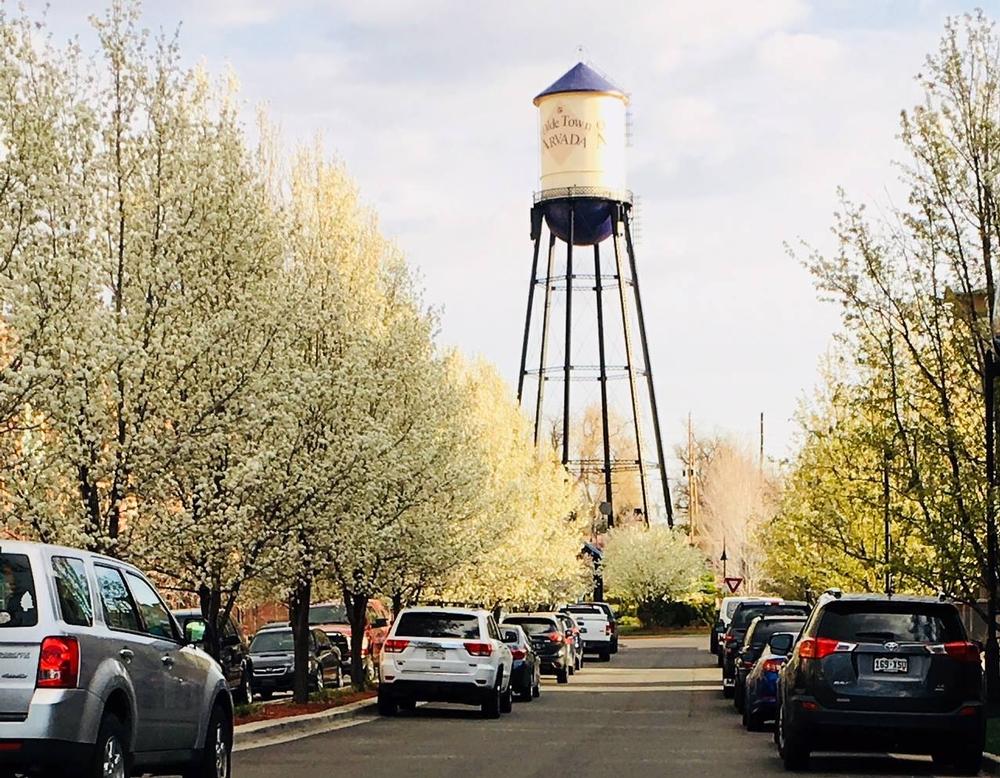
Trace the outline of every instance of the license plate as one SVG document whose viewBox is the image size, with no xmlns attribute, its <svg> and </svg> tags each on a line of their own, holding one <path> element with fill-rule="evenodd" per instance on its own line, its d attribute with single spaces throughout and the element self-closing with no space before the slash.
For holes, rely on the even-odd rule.
<svg viewBox="0 0 1000 778">
<path fill-rule="evenodd" d="M 430 660 L 444 660 L 446 657 L 446 651 L 443 649 L 439 649 L 431 648 L 426 650 L 426 658 Z"/>
<path fill-rule="evenodd" d="M 878 673 L 899 674 L 908 673 L 908 659 L 904 657 L 874 657 L 873 671 Z"/>
</svg>

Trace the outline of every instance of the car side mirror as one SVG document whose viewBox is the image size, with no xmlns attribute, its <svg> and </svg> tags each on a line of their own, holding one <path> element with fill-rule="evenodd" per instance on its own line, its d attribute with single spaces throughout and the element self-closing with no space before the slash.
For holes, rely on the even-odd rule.
<svg viewBox="0 0 1000 778">
<path fill-rule="evenodd" d="M 193 620 L 186 623 L 184 630 L 184 638 L 186 644 L 197 646 L 203 644 L 206 630 L 206 625 L 204 621 L 198 620 Z"/>
<path fill-rule="evenodd" d="M 794 636 L 789 633 L 779 633 L 772 636 L 768 643 L 769 648 L 771 652 L 777 655 L 782 655 L 787 656 L 791 653 L 795 640 Z"/>
</svg>

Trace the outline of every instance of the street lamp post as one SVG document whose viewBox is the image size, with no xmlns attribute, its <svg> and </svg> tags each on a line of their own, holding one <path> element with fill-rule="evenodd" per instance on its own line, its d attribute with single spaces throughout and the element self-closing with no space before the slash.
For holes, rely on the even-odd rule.
<svg viewBox="0 0 1000 778">
<path fill-rule="evenodd" d="M 883 497 L 884 519 L 884 591 L 887 596 L 892 596 L 891 547 L 890 502 L 890 465 L 892 457 L 892 452 L 887 444 L 884 449 L 883 466 Z"/>
<path fill-rule="evenodd" d="M 997 551 L 996 496 L 997 475 L 996 462 L 996 382 L 999 373 L 996 354 L 1000 339 L 997 332 L 997 322 L 994 318 L 992 341 L 985 354 L 984 378 L 986 466 L 987 486 L 985 515 L 987 568 L 986 572 L 987 604 L 987 640 L 985 645 L 988 695 L 991 701 L 1000 701 L 1000 679 L 997 637 Z"/>
</svg>

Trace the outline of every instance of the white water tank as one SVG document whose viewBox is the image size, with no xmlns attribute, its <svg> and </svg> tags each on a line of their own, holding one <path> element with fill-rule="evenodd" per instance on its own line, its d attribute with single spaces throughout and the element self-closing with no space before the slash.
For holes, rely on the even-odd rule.
<svg viewBox="0 0 1000 778">
<path fill-rule="evenodd" d="M 605 197 L 612 200 L 621 200 L 626 189 L 626 107 L 629 99 L 624 92 L 587 65 L 581 62 L 533 99 L 539 110 L 540 146 L 540 189 L 543 200 L 560 196 L 560 190 L 585 189 L 590 196 Z M 566 196 L 584 196 L 585 192 L 580 191 Z"/>
</svg>

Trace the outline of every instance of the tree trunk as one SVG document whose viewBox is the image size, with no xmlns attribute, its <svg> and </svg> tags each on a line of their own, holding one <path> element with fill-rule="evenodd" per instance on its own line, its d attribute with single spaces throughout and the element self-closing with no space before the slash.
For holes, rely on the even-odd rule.
<svg viewBox="0 0 1000 778">
<path fill-rule="evenodd" d="M 397 591 L 392 596 L 392 613 L 393 617 L 399 616 L 398 615 L 403 606 L 403 596 L 401 591 Z"/>
<path fill-rule="evenodd" d="M 365 659 L 363 652 L 368 599 L 367 595 L 357 594 L 344 590 L 344 601 L 351 628 L 351 673 L 352 685 L 355 690 L 362 691 L 368 687 L 368 681 L 365 669 Z"/>
<path fill-rule="evenodd" d="M 294 650 L 293 701 L 298 704 L 308 703 L 310 680 L 309 674 L 310 654 L 310 636 L 309 613 L 311 601 L 311 578 L 298 582 L 290 601 L 290 619 L 293 632 Z"/>
<path fill-rule="evenodd" d="M 221 596 L 218 591 L 203 584 L 199 588 L 199 599 L 202 616 L 205 623 L 205 632 L 203 640 L 204 649 L 218 662 L 221 658 L 221 644 L 222 626 L 219 622 L 221 606 Z"/>
</svg>

